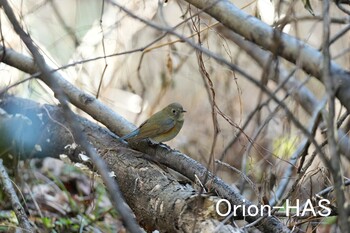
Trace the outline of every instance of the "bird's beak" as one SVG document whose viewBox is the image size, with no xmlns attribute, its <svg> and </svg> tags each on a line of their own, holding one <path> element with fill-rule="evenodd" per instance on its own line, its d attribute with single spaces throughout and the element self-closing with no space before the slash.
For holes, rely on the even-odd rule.
<svg viewBox="0 0 350 233">
<path fill-rule="evenodd" d="M 182 110 L 182 113 L 188 112 L 186 110 Z"/>
</svg>

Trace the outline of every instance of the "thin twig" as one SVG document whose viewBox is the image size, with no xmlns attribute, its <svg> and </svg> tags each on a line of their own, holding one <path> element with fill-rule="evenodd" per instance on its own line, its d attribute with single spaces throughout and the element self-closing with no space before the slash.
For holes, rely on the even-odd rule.
<svg viewBox="0 0 350 233">
<path fill-rule="evenodd" d="M 90 158 L 96 166 L 109 192 L 113 204 L 120 214 L 127 229 L 131 232 L 142 232 L 135 219 L 130 208 L 128 206 L 123 198 L 116 180 L 112 179 L 109 175 L 107 166 L 97 153 L 96 149 L 89 143 L 86 136 L 83 132 L 80 125 L 76 119 L 75 115 L 71 110 L 68 104 L 68 97 L 60 87 L 54 77 L 44 59 L 30 37 L 22 28 L 17 20 L 15 15 L 12 9 L 6 0 L 0 0 L 0 3 L 13 27 L 16 32 L 20 37 L 32 54 L 36 63 L 43 75 L 40 78 L 54 91 L 56 98 L 58 98 L 63 108 L 64 115 L 69 121 L 76 142 L 80 144 L 85 150 Z"/>
<path fill-rule="evenodd" d="M 20 225 L 26 232 L 33 232 L 35 231 L 31 225 L 26 214 L 24 209 L 21 204 L 15 191 L 12 185 L 12 183 L 8 175 L 4 166 L 3 165 L 3 161 L 4 160 L 0 159 L 0 179 L 4 190 L 6 195 L 7 195 L 11 202 L 12 207 L 16 215 Z"/>
<path fill-rule="evenodd" d="M 324 161 L 328 161 L 330 162 L 325 164 L 329 169 L 331 173 L 333 178 L 338 210 L 339 224 L 340 230 L 345 233 L 350 227 L 350 220 L 348 216 L 349 205 L 345 205 L 346 201 L 344 191 L 343 172 L 341 168 L 341 164 L 340 155 L 337 144 L 336 139 L 335 105 L 335 98 L 337 90 L 336 84 L 331 76 L 330 42 L 330 2 L 327 0 L 323 0 L 323 14 L 324 18 L 323 23 L 323 36 L 322 40 L 323 54 L 324 57 L 323 62 L 323 69 L 322 76 L 325 84 L 326 90 L 326 95 L 328 99 L 328 114 L 325 110 L 323 113 L 324 118 L 327 125 L 327 137 L 329 148 L 329 155 L 330 159 L 328 160 L 322 156 L 320 157 Z"/>
<path fill-rule="evenodd" d="M 252 180 L 242 172 L 238 169 L 231 165 L 221 161 L 217 160 L 215 160 L 215 162 L 235 172 L 240 175 L 243 179 L 247 181 L 247 182 L 258 197 L 260 196 L 259 193 L 259 192 L 256 186 Z"/>
<path fill-rule="evenodd" d="M 277 202 L 281 199 L 288 185 L 296 163 L 300 157 L 305 158 L 307 152 L 310 145 L 310 141 L 306 138 L 305 137 L 293 154 L 290 159 L 290 163 L 291 163 L 285 170 L 280 183 L 277 188 L 276 192 L 274 196 L 269 202 L 271 206 L 275 206 Z M 322 109 L 323 109 L 326 102 L 325 99 L 324 101 L 320 103 L 311 120 L 310 119 L 309 128 L 310 132 L 314 135 L 316 132 L 320 117 L 320 113 Z M 303 175 L 305 171 L 306 171 L 304 167 L 303 170 Z M 300 172 L 302 167 L 303 166 L 300 166 Z M 296 187 L 295 183 L 293 187 Z M 303 163 L 302 161 L 301 164 Z M 300 177 L 301 179 L 301 174 Z"/>
<path fill-rule="evenodd" d="M 174 31 L 167 27 L 162 26 L 144 19 L 135 14 L 128 9 L 124 7 L 119 3 L 110 1 L 111 4 L 117 6 L 122 10 L 132 17 L 139 20 L 144 23 L 156 29 L 161 31 L 165 31 L 176 36 L 184 41 L 196 49 L 201 51 L 204 54 L 213 58 L 217 61 L 227 66 L 234 71 L 236 71 L 262 90 L 266 94 L 272 98 L 275 102 L 283 108 L 286 114 L 295 125 L 312 143 L 315 147 L 317 151 L 320 155 L 325 155 L 321 149 L 316 140 L 301 123 L 293 114 L 289 109 L 286 104 L 278 99 L 278 97 L 273 94 L 267 87 L 263 85 L 257 80 L 235 64 L 233 64 L 221 56 L 217 54 L 213 53 L 209 50 L 195 43 L 191 40 L 189 40 L 180 34 Z M 214 1 L 212 4 L 218 3 L 220 1 Z"/>
</svg>

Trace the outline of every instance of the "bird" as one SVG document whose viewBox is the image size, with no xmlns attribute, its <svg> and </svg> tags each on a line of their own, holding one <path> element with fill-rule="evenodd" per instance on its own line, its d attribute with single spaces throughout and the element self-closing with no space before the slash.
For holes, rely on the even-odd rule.
<svg viewBox="0 0 350 233">
<path fill-rule="evenodd" d="M 149 119 L 144 122 L 135 130 L 124 136 L 119 139 L 124 140 L 131 142 L 136 142 L 148 138 L 154 141 L 159 143 L 168 141 L 174 138 L 178 134 L 182 127 L 184 122 L 184 113 L 186 112 L 183 108 L 181 104 L 175 102 L 170 104 L 163 109 L 156 113 L 152 115 Z"/>
</svg>

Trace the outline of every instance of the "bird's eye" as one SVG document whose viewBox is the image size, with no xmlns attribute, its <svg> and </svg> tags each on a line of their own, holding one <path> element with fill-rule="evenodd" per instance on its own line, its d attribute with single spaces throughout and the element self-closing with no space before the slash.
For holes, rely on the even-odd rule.
<svg viewBox="0 0 350 233">
<path fill-rule="evenodd" d="M 173 114 L 176 114 L 176 110 L 174 108 L 172 111 Z"/>
</svg>

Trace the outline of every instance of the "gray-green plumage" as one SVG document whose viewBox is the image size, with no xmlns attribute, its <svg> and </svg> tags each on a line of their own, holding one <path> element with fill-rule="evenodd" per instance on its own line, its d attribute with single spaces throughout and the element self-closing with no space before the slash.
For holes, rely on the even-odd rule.
<svg viewBox="0 0 350 233">
<path fill-rule="evenodd" d="M 158 142 L 163 142 L 168 141 L 174 138 L 178 134 L 182 127 L 184 122 L 184 112 L 187 112 L 183 108 L 180 103 L 172 103 L 160 111 L 151 116 L 151 117 L 140 125 L 137 129 L 126 135 L 121 138 L 123 140 L 132 141 L 136 141 L 148 138 Z"/>
</svg>

